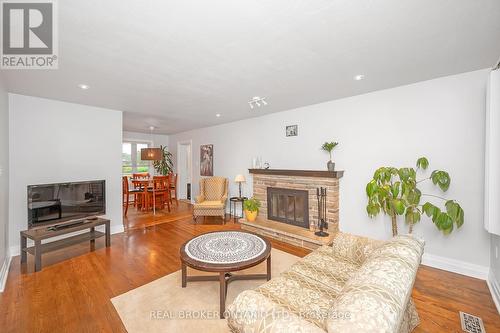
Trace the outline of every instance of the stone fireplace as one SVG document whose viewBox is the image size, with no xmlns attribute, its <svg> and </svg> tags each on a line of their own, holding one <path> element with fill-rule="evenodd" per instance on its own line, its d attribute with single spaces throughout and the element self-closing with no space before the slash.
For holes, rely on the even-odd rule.
<svg viewBox="0 0 500 333">
<path fill-rule="evenodd" d="M 253 196 L 261 202 L 258 219 L 254 222 L 241 220 L 242 228 L 254 232 L 289 243 L 312 249 L 328 243 L 334 233 L 338 231 L 339 213 L 339 180 L 343 175 L 343 171 L 288 170 L 266 169 L 249 169 L 250 173 L 253 177 Z M 327 200 L 326 219 L 329 227 L 327 231 L 331 237 L 319 237 L 314 235 L 318 220 L 318 205 L 316 192 L 319 187 L 326 188 Z"/>
</svg>

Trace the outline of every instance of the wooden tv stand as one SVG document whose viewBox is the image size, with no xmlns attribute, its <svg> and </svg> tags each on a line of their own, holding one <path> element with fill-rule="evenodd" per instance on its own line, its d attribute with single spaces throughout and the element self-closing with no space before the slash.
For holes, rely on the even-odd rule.
<svg viewBox="0 0 500 333">
<path fill-rule="evenodd" d="M 64 227 L 64 223 L 57 224 L 62 227 L 53 231 L 50 226 L 31 229 L 20 232 L 21 263 L 27 262 L 27 252 L 35 256 L 35 272 L 42 270 L 41 257 L 42 253 L 46 253 L 67 247 L 79 243 L 86 241 L 90 241 L 91 252 L 95 249 L 95 239 L 105 236 L 106 247 L 110 247 L 110 220 L 101 218 L 95 219 L 82 219 L 83 223 Z M 89 229 L 88 232 L 42 244 L 43 240 L 79 231 Z M 95 227 L 105 225 L 105 233 L 95 230 Z M 27 240 L 28 238 L 34 241 L 35 245 L 31 247 L 27 247 Z"/>
</svg>

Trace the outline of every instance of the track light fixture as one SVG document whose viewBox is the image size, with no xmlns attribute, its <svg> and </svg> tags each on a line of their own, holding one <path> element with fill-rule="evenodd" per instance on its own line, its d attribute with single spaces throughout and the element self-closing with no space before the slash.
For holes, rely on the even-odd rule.
<svg viewBox="0 0 500 333">
<path fill-rule="evenodd" d="M 251 109 L 254 109 L 254 107 L 259 107 L 268 105 L 268 104 L 265 100 L 265 98 L 261 98 L 261 97 L 256 96 L 252 98 L 248 103 Z"/>
</svg>

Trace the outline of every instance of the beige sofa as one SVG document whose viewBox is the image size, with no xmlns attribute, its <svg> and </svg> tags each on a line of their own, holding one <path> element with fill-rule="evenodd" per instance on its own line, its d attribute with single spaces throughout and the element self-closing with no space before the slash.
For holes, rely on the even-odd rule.
<svg viewBox="0 0 500 333">
<path fill-rule="evenodd" d="M 424 242 L 410 236 L 398 236 L 384 242 L 338 232 L 331 246 L 323 246 L 300 260 L 285 272 L 256 289 L 242 292 L 228 308 L 228 324 L 232 332 L 264 332 L 268 333 L 283 332 L 336 332 L 385 332 L 404 333 L 411 332 L 419 323 L 418 315 L 411 299 L 411 293 L 423 252 Z"/>
<path fill-rule="evenodd" d="M 197 217 L 204 216 L 220 216 L 225 222 L 225 211 L 228 192 L 228 179 L 223 177 L 210 177 L 201 179 L 199 183 L 200 185 L 200 195 L 196 196 L 193 208 L 193 217 L 196 222 Z"/>
</svg>

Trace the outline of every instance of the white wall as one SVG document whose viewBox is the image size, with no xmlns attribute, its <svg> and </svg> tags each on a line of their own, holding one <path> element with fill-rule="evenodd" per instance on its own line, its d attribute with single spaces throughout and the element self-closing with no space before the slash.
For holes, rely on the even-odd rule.
<svg viewBox="0 0 500 333">
<path fill-rule="evenodd" d="M 8 99 L 8 95 L 3 82 L 0 77 L 0 291 L 2 291 L 7 276 L 7 272 L 9 264 L 8 237 L 8 214 L 9 182 L 9 122 Z"/>
<path fill-rule="evenodd" d="M 230 177 L 231 183 L 231 196 L 238 192 L 233 180 L 236 174 L 245 173 L 249 182 L 244 186 L 247 194 L 251 188 L 251 177 L 247 174 L 253 156 L 260 156 L 274 168 L 303 169 L 326 169 L 327 154 L 320 150 L 321 144 L 328 139 L 341 142 L 334 152 L 334 159 L 338 170 L 346 170 L 340 186 L 340 228 L 344 231 L 383 239 L 391 236 L 389 220 L 382 216 L 374 220 L 367 217 L 365 187 L 377 167 L 386 165 L 401 166 L 413 166 L 418 156 L 428 156 L 432 168 L 441 168 L 450 172 L 452 183 L 446 196 L 458 200 L 465 210 L 466 220 L 462 228 L 448 236 L 443 236 L 426 217 L 415 228 L 415 233 L 423 236 L 426 241 L 426 253 L 429 263 L 438 265 L 442 258 L 458 268 L 464 265 L 483 276 L 489 265 L 489 235 L 483 230 L 484 148 L 485 92 L 488 70 L 481 70 L 352 97 L 222 125 L 190 131 L 170 136 L 170 145 L 175 155 L 178 141 L 193 140 L 193 176 L 194 194 L 198 193 L 199 169 L 199 145 L 204 144 L 214 144 L 214 174 Z M 295 137 L 285 137 L 285 125 L 298 124 L 299 135 Z M 247 110 L 258 114 L 259 109 Z M 401 223 L 402 231 L 407 229 Z M 269 101 L 272 106 L 271 95 Z"/>
<path fill-rule="evenodd" d="M 19 253 L 19 231 L 27 228 L 27 185 L 35 184 L 104 179 L 106 180 L 106 216 L 111 219 L 112 232 L 123 231 L 122 219 L 121 190 L 122 112 L 94 107 L 14 94 L 9 94 L 10 122 L 10 163 L 9 244 L 12 252 Z"/>
</svg>

